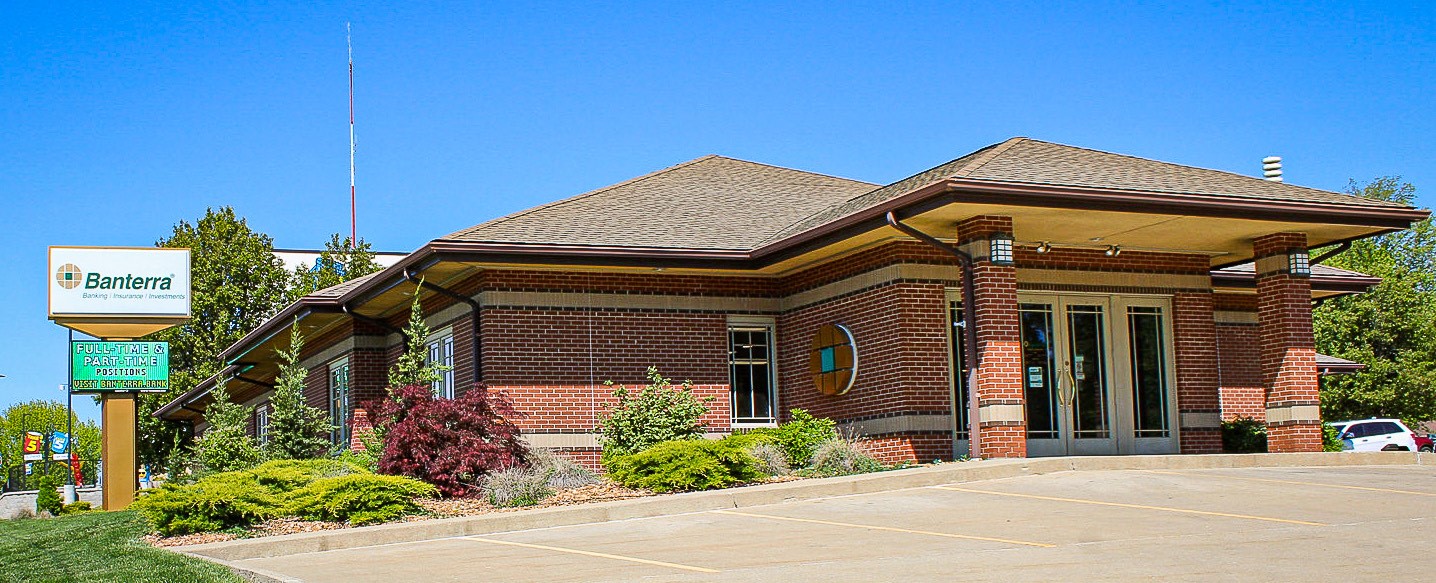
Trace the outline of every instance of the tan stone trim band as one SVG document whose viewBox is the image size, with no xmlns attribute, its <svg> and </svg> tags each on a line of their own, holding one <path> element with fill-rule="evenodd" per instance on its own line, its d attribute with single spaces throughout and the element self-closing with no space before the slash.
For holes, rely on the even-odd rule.
<svg viewBox="0 0 1436 583">
<path fill-rule="evenodd" d="M 1180 427 L 1188 429 L 1199 429 L 1220 428 L 1222 420 L 1219 412 L 1182 412 L 1180 415 Z"/>
<path fill-rule="evenodd" d="M 1143 273 L 1078 271 L 1055 269 L 1017 268 L 1017 280 L 1019 284 L 1080 285 L 1188 289 L 1210 289 L 1212 285 L 1210 275 L 1182 274 L 1163 274 Z"/>
<path fill-rule="evenodd" d="M 952 417 L 948 415 L 900 415 L 865 420 L 840 423 L 839 427 L 844 434 L 854 434 L 862 436 L 901 433 L 944 431 L 952 431 Z"/>
<path fill-rule="evenodd" d="M 1017 404 L 1003 404 L 1001 405 L 984 405 L 979 408 L 979 419 L 981 423 L 1024 422 L 1025 418 L 1024 406 Z"/>
<path fill-rule="evenodd" d="M 1259 276 L 1281 273 L 1287 273 L 1289 269 L 1289 258 L 1287 252 L 1256 259 L 1255 264 L 1255 273 Z"/>
<path fill-rule="evenodd" d="M 512 306 L 527 306 L 557 308 L 640 309 L 665 310 L 702 310 L 728 312 L 775 312 L 781 309 L 780 300 L 773 298 L 760 298 L 635 294 L 554 292 L 484 291 L 476 297 L 483 307 Z"/>
<path fill-rule="evenodd" d="M 1258 319 L 1257 313 L 1253 312 L 1235 311 L 1214 311 L 1214 318 L 1217 324 L 1258 324 Z"/>
<path fill-rule="evenodd" d="M 780 309 L 784 311 L 816 303 L 897 280 L 943 280 L 958 281 L 961 277 L 957 266 L 925 264 L 895 264 L 869 271 L 782 298 L 779 302 Z"/>
<path fill-rule="evenodd" d="M 596 433 L 523 433 L 522 438 L 530 447 L 539 448 L 561 448 L 594 449 L 600 448 L 600 434 Z M 719 439 L 728 435 L 727 433 L 705 433 L 704 439 Z"/>
<path fill-rule="evenodd" d="M 1320 413 L 1318 405 L 1291 405 L 1287 406 L 1271 407 L 1266 409 L 1266 420 L 1268 424 L 1283 423 L 1312 422 L 1320 422 Z"/>
</svg>

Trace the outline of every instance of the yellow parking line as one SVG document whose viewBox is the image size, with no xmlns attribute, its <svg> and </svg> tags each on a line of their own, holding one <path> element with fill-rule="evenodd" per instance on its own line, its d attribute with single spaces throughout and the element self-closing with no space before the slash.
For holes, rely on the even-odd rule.
<svg viewBox="0 0 1436 583">
<path fill-rule="evenodd" d="M 704 573 L 719 573 L 720 570 L 632 557 L 574 549 L 501 540 L 489 538 L 469 536 L 462 539 L 488 543 L 566 553 L 638 563 Z"/>
<path fill-rule="evenodd" d="M 934 486 L 932 488 L 953 491 L 1034 499 L 1077 503 L 1107 506 L 1213 516 L 1314 526 L 1328 526 L 1322 523 L 1248 515 L 1177 508 L 1101 501 L 1093 500 L 1045 496 L 981 490 L 946 486 Z"/>
<path fill-rule="evenodd" d="M 1371 487 L 1353 486 L 1312 482 L 1244 477 L 1219 474 L 1187 473 L 1168 471 L 1146 470 L 1150 473 L 1184 476 L 1199 476 L 1226 479 L 1310 486 L 1369 491 L 1436 497 L 1436 493 L 1394 489 Z"/>
<path fill-rule="evenodd" d="M 768 519 L 836 526 L 934 536 L 952 538 L 994 542 L 1048 548 L 1055 547 L 1056 545 L 1044 543 L 999 538 L 926 531 L 880 526 L 829 521 L 749 513 L 722 510 L 718 510 L 711 513 Z"/>
</svg>

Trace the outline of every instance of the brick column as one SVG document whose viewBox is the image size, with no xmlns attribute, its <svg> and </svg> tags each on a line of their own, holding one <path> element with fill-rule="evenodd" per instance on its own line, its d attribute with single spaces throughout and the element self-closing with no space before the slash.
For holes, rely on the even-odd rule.
<svg viewBox="0 0 1436 583">
<path fill-rule="evenodd" d="M 974 257 L 974 284 L 975 306 L 966 309 L 973 309 L 978 347 L 978 370 L 976 388 L 979 400 L 979 452 L 982 458 L 1026 457 L 1026 432 L 1024 394 L 1021 372 L 1022 355 L 1020 341 L 1016 272 L 1015 266 L 994 265 L 989 260 L 989 238 L 994 233 L 1012 233 L 1012 219 L 1004 216 L 977 216 L 959 223 L 957 227 L 961 248 Z"/>
<path fill-rule="evenodd" d="M 1306 236 L 1302 233 L 1278 233 L 1257 238 L 1253 242 L 1256 272 L 1261 365 L 1266 393 L 1266 415 L 1268 435 L 1268 450 L 1272 452 L 1318 452 L 1322 450 L 1322 433 L 1319 409 L 1319 394 L 1312 321 L 1310 277 L 1290 274 L 1288 263 L 1289 251 L 1306 251 Z"/>
<path fill-rule="evenodd" d="M 1179 414 L 1180 451 L 1184 453 L 1216 453 L 1222 450 L 1220 430 L 1221 416 L 1220 408 L 1217 341 L 1213 292 L 1198 292 L 1173 294 L 1173 342 L 1175 351 L 1177 407 Z"/>
</svg>

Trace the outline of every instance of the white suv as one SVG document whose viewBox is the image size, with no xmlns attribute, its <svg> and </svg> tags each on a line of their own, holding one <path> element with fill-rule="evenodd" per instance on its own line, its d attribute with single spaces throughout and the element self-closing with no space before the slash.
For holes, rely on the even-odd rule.
<svg viewBox="0 0 1436 583">
<path fill-rule="evenodd" d="M 1374 419 L 1332 422 L 1343 442 L 1345 450 L 1364 451 L 1416 451 L 1415 434 L 1398 419 Z"/>
</svg>

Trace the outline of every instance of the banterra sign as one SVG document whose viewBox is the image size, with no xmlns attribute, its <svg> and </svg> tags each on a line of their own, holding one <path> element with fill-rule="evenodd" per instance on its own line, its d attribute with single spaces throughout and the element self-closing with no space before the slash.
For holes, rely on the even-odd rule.
<svg viewBox="0 0 1436 583">
<path fill-rule="evenodd" d="M 168 342 L 130 342 L 74 341 L 71 345 L 71 388 L 76 392 L 135 391 L 166 391 L 169 387 L 169 363 Z"/>
<path fill-rule="evenodd" d="M 186 317 L 190 315 L 190 253 L 188 249 L 64 247 L 50 247 L 48 280 L 50 316 L 142 316 Z"/>
</svg>

